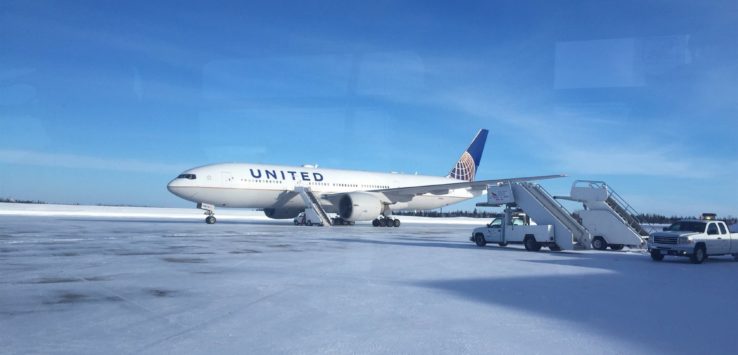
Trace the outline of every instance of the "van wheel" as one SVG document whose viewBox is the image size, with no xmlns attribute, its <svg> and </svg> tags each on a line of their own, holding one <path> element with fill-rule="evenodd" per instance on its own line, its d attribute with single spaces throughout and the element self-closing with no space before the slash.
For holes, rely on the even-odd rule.
<svg viewBox="0 0 738 355">
<path fill-rule="evenodd" d="M 651 250 L 650 254 L 653 261 L 661 261 L 664 259 L 664 255 L 659 251 L 661 250 Z"/>
<path fill-rule="evenodd" d="M 592 247 L 597 250 L 606 250 L 608 246 L 607 242 L 605 241 L 603 237 L 599 236 L 596 236 L 592 241 Z"/>
<path fill-rule="evenodd" d="M 478 247 L 482 247 L 486 246 L 486 241 L 483 234 L 481 233 L 477 233 L 474 238 L 475 243 Z"/>
<path fill-rule="evenodd" d="M 508 242 L 501 242 L 497 244 L 499 245 L 498 246 L 502 247 L 506 247 L 508 244 Z M 737 259 L 738 257 L 738 256 L 736 257 Z"/>
<path fill-rule="evenodd" d="M 614 251 L 619 251 L 623 249 L 624 247 L 624 245 L 622 244 L 610 244 L 609 247 Z"/>
<path fill-rule="evenodd" d="M 704 262 L 707 258 L 706 250 L 704 245 L 701 244 L 696 246 L 694 251 L 692 255 L 690 255 L 690 261 L 695 264 L 700 264 Z"/>
<path fill-rule="evenodd" d="M 539 251 L 541 248 L 541 244 L 537 242 L 536 241 L 534 237 L 530 236 L 529 236 L 524 239 L 524 245 L 526 250 L 531 251 Z"/>
</svg>

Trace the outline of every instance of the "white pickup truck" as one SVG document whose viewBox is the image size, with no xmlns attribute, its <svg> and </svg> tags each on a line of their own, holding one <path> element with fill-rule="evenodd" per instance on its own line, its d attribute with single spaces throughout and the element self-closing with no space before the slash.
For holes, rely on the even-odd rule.
<svg viewBox="0 0 738 355">
<path fill-rule="evenodd" d="M 688 256 L 692 263 L 699 264 L 706 260 L 708 256 L 725 255 L 732 255 L 738 261 L 738 233 L 731 233 L 724 221 L 712 220 L 684 220 L 673 224 L 660 232 L 655 232 L 650 235 L 648 247 L 651 257 L 654 261 L 662 261 L 665 255 Z"/>
<path fill-rule="evenodd" d="M 480 247 L 484 247 L 488 243 L 496 243 L 500 246 L 504 247 L 510 243 L 515 244 L 523 244 L 528 251 L 539 251 L 544 245 L 553 251 L 560 251 L 561 249 L 555 242 L 554 233 L 554 229 L 552 225 L 531 225 L 527 222 L 527 218 L 519 216 L 512 216 L 507 213 L 506 217 L 493 219 L 493 221 L 485 226 L 476 228 L 473 231 L 470 240 Z M 502 228 L 504 223 L 505 228 Z"/>
</svg>

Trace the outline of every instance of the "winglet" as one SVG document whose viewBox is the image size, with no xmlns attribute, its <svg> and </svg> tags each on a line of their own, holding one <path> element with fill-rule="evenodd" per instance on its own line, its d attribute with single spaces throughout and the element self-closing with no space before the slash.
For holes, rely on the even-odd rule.
<svg viewBox="0 0 738 355">
<path fill-rule="evenodd" d="M 480 164 L 488 133 L 488 129 L 481 129 L 477 134 L 467 149 L 462 155 L 450 172 L 448 177 L 460 180 L 473 181 L 477 170 Z"/>
</svg>

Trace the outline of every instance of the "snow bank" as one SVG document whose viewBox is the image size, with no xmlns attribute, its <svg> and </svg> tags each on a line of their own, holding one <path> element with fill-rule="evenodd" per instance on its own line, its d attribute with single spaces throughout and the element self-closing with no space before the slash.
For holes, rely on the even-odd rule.
<svg viewBox="0 0 738 355">
<path fill-rule="evenodd" d="M 204 219 L 204 211 L 193 208 L 163 208 L 141 207 L 121 207 L 78 205 L 32 204 L 0 203 L 0 215 L 33 216 L 55 216 L 78 217 L 161 219 L 176 219 L 197 220 Z M 281 223 L 292 223 L 291 219 L 287 220 L 274 220 L 266 217 L 262 211 L 239 209 L 216 209 L 216 216 L 219 221 L 251 221 Z M 449 224 L 483 225 L 489 222 L 484 219 L 480 219 L 464 217 L 440 218 L 405 216 L 397 216 L 404 223 Z"/>
</svg>

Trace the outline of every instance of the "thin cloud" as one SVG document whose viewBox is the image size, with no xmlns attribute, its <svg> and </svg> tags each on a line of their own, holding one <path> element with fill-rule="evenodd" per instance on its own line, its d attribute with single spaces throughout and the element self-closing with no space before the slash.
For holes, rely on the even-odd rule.
<svg viewBox="0 0 738 355">
<path fill-rule="evenodd" d="M 175 174 L 186 169 L 188 167 L 178 164 L 173 164 L 152 162 L 130 159 L 107 159 L 96 157 L 71 154 L 65 154 L 51 153 L 23 150 L 0 150 L 0 162 L 7 164 L 26 165 L 83 169 L 134 172 L 161 173 Z"/>
<path fill-rule="evenodd" d="M 633 132 L 632 127 L 618 127 L 617 120 L 604 117 L 597 117 L 598 123 L 594 127 L 588 117 L 571 117 L 567 115 L 558 115 L 546 116 L 542 113 L 536 113 L 517 104 L 518 100 L 500 95 L 488 95 L 466 92 L 450 92 L 438 96 L 437 103 L 448 109 L 460 111 L 466 114 L 481 118 L 492 119 L 497 123 L 511 127 L 510 132 L 527 135 L 526 141 L 536 141 L 536 149 L 533 153 L 570 173 L 614 175 L 655 176 L 676 176 L 690 178 L 713 178 L 735 173 L 738 163 L 714 158 L 696 157 L 688 152 L 690 147 L 673 142 L 661 142 L 657 145 L 654 139 L 655 133 L 645 130 Z M 607 122 L 605 130 L 602 124 L 603 120 Z M 638 142 L 651 142 L 650 146 Z"/>
</svg>

